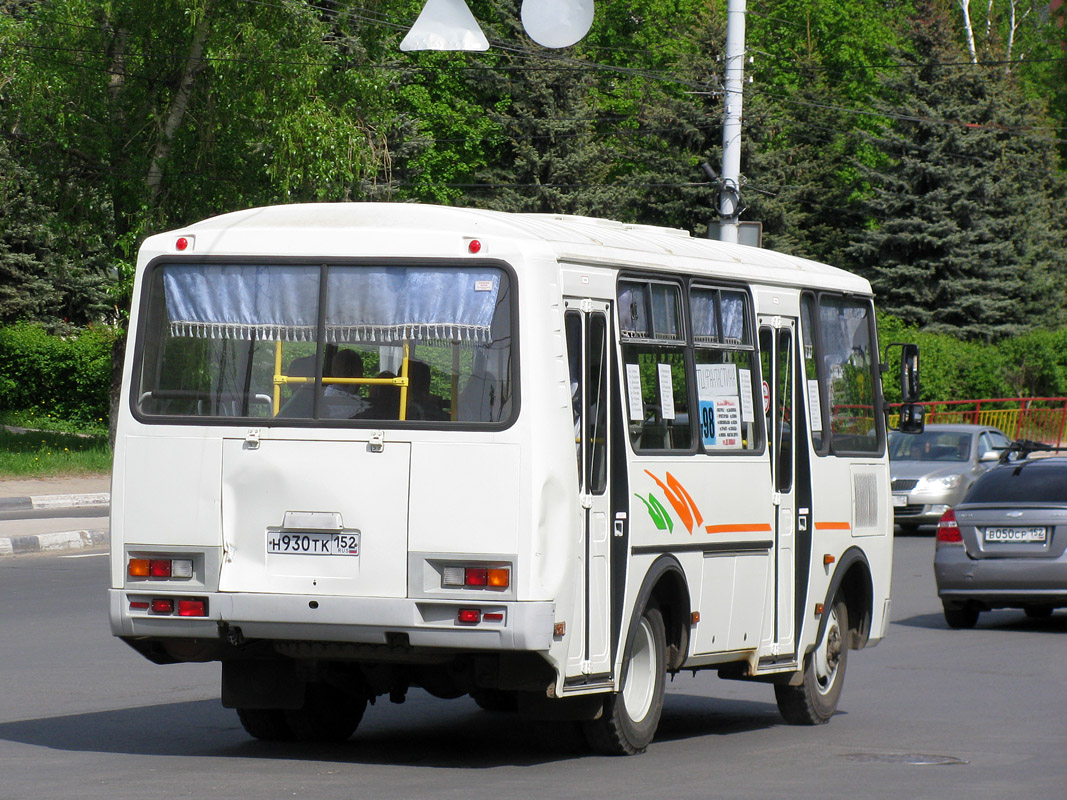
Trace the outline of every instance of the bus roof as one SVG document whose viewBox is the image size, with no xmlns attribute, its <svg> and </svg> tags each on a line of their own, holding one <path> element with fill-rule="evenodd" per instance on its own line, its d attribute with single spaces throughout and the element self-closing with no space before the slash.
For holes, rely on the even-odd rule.
<svg viewBox="0 0 1067 800">
<path fill-rule="evenodd" d="M 279 205 L 249 209 L 213 217 L 177 230 L 150 237 L 142 247 L 142 263 L 157 256 L 176 253 L 174 242 L 181 236 L 194 237 L 196 254 L 333 257 L 359 255 L 466 256 L 466 242 L 477 237 L 487 246 L 479 255 L 506 258 L 518 249 L 537 250 L 560 261 L 581 264 L 656 269 L 697 274 L 711 270 L 759 282 L 826 287 L 870 295 L 870 282 L 849 272 L 817 262 L 773 251 L 694 237 L 684 230 L 570 215 L 518 213 L 406 203 L 371 203 L 353 202 Z"/>
</svg>

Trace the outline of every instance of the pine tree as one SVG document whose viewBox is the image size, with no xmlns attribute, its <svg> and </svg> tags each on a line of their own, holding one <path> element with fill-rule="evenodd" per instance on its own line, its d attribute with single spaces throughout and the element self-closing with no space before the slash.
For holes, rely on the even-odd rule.
<svg viewBox="0 0 1067 800">
<path fill-rule="evenodd" d="M 855 266 L 870 277 L 883 310 L 928 330 L 989 341 L 1063 319 L 1062 291 L 1054 282 L 1055 263 L 1067 260 L 1055 208 L 1063 199 L 1063 183 L 1057 176 L 1055 143 L 1041 128 L 1042 118 L 1003 71 L 966 63 L 955 44 L 946 6 L 937 0 L 927 0 L 917 15 L 912 33 L 913 52 L 900 55 L 899 68 L 887 73 L 886 84 L 895 100 L 879 145 L 887 160 L 881 168 L 866 172 L 874 190 L 862 204 L 871 221 L 848 252 Z"/>
</svg>

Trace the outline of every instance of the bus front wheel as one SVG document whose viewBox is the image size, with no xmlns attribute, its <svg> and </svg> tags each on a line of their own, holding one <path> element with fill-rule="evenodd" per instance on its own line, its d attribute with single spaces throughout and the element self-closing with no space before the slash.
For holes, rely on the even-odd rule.
<svg viewBox="0 0 1067 800">
<path fill-rule="evenodd" d="M 666 634 L 662 615 L 658 608 L 650 606 L 632 623 L 635 627 L 628 638 L 630 644 L 623 661 L 623 673 L 621 691 L 606 697 L 602 714 L 599 718 L 585 723 L 586 738 L 595 751 L 610 755 L 631 755 L 643 752 L 654 737 L 660 718 L 664 700 L 666 669 Z"/>
<path fill-rule="evenodd" d="M 780 712 L 787 723 L 798 725 L 813 725 L 826 723 L 836 710 L 842 690 L 846 671 L 848 650 L 848 625 L 847 608 L 843 600 L 839 598 L 833 604 L 821 641 L 806 658 L 802 682 L 797 686 L 783 684 L 775 685 L 775 695 Z"/>
</svg>

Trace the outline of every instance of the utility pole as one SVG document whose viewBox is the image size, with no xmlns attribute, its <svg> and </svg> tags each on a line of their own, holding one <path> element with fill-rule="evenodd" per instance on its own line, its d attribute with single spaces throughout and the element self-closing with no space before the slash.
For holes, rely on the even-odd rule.
<svg viewBox="0 0 1067 800">
<path fill-rule="evenodd" d="M 722 184 L 719 199 L 720 223 L 720 241 L 737 243 L 739 238 L 741 133 L 745 46 L 746 0 L 728 0 L 724 98 L 724 111 L 721 178 Z"/>
</svg>

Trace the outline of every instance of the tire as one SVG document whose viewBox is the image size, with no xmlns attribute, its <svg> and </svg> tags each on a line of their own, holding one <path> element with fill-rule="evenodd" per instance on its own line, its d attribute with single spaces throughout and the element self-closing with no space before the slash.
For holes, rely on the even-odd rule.
<svg viewBox="0 0 1067 800">
<path fill-rule="evenodd" d="M 514 692 L 496 689 L 482 689 L 470 693 L 471 697 L 480 708 L 488 712 L 501 713 L 518 712 L 518 698 Z"/>
<path fill-rule="evenodd" d="M 795 725 L 814 725 L 826 723 L 836 711 L 843 687 L 847 665 L 849 636 L 847 607 L 842 599 L 837 599 L 831 608 L 821 640 L 805 659 L 803 679 L 799 685 L 775 684 L 775 694 L 780 713 L 787 723 Z"/>
<path fill-rule="evenodd" d="M 663 707 L 666 678 L 666 636 L 663 618 L 658 608 L 649 605 L 635 621 L 627 639 L 629 645 L 623 661 L 621 691 L 609 695 L 605 701 L 602 715 L 597 719 L 584 723 L 585 735 L 591 747 L 597 752 L 607 755 L 632 755 L 644 752 L 656 733 Z"/>
<path fill-rule="evenodd" d="M 954 604 L 943 602 L 944 616 L 949 627 L 953 629 L 969 629 L 975 627 L 980 613 L 977 607 L 970 603 Z"/>
<path fill-rule="evenodd" d="M 285 720 L 292 731 L 294 738 L 301 741 L 334 742 L 344 741 L 353 734 L 361 720 L 367 704 L 366 695 L 354 696 L 322 683 L 312 683 L 307 685 L 304 705 L 301 709 L 284 711 Z"/>
<path fill-rule="evenodd" d="M 237 714 L 242 726 L 248 734 L 259 740 L 268 741 L 289 741 L 295 738 L 294 733 L 287 722 L 285 711 L 276 709 L 249 709 L 237 708 Z"/>
</svg>

